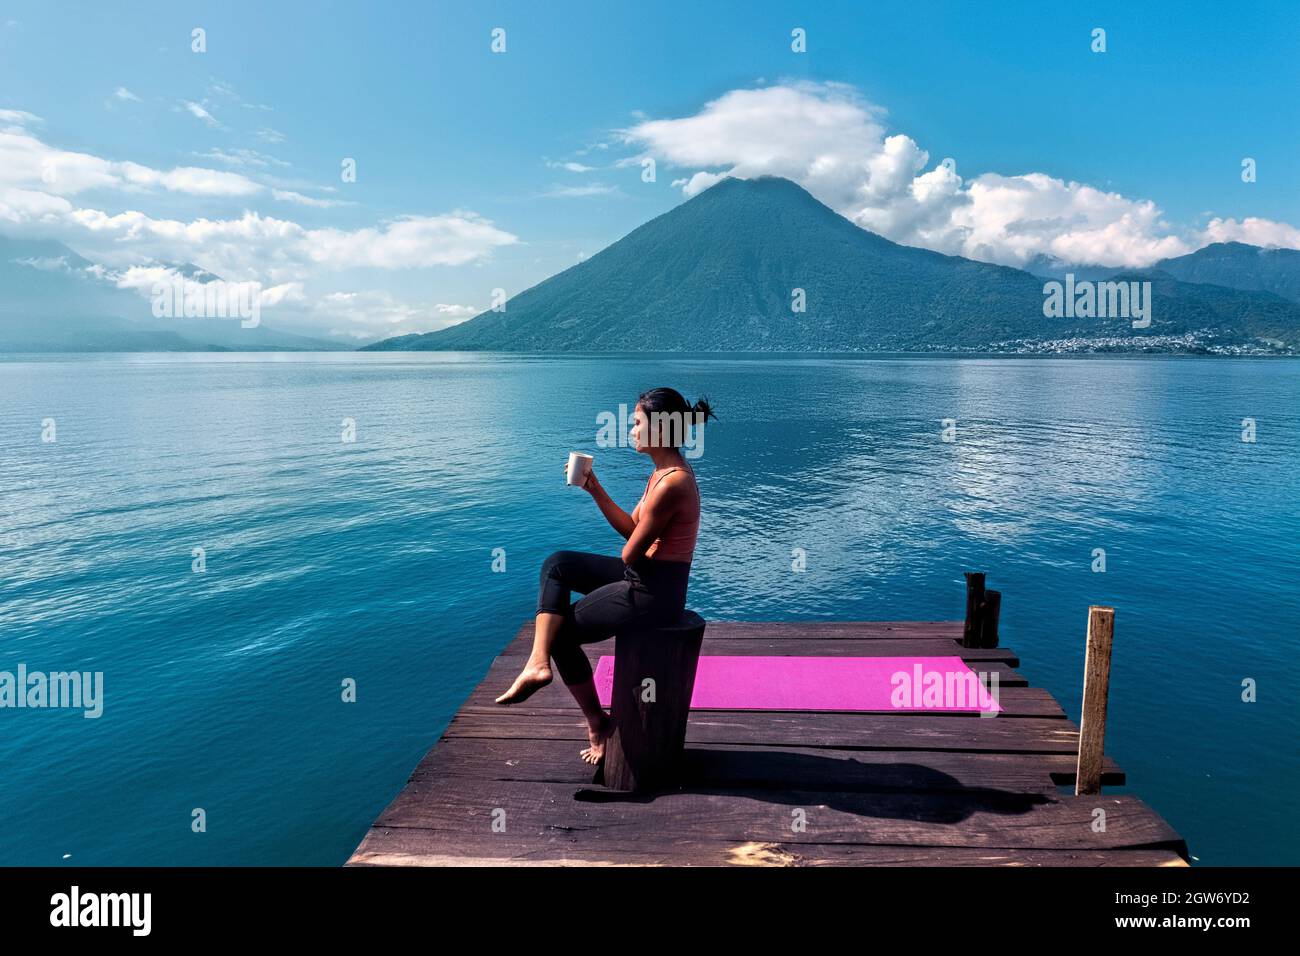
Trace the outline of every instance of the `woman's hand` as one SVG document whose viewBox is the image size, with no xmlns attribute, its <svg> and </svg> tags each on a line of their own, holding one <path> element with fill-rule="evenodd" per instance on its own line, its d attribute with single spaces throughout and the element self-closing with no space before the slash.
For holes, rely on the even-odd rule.
<svg viewBox="0 0 1300 956">
<path fill-rule="evenodd" d="M 600 487 L 599 483 L 594 474 L 594 470 L 589 469 L 584 476 L 581 484 L 577 486 L 593 494 L 596 488 Z M 568 467 L 567 459 L 563 467 L 567 482 Z"/>
<path fill-rule="evenodd" d="M 629 537 L 636 525 L 636 519 L 624 512 L 612 500 L 600 484 L 593 470 L 589 470 L 584 476 L 580 487 L 589 493 L 611 526 L 625 539 Z M 564 467 L 567 481 L 567 460 Z"/>
</svg>

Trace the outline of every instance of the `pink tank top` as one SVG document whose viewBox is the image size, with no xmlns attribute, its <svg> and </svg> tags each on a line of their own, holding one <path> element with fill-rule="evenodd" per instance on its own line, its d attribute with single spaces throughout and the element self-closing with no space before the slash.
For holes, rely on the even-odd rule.
<svg viewBox="0 0 1300 956">
<path fill-rule="evenodd" d="M 654 540 L 646 552 L 647 558 L 687 562 L 691 561 L 697 538 L 700 519 L 700 505 L 698 485 L 696 485 L 697 506 L 693 517 L 687 520 L 680 515 L 674 516 L 659 537 Z M 653 472 L 647 482 L 647 488 L 640 499 L 643 503 L 650 489 L 650 480 L 654 478 Z M 659 476 L 659 481 L 680 468 L 672 467 Z"/>
</svg>

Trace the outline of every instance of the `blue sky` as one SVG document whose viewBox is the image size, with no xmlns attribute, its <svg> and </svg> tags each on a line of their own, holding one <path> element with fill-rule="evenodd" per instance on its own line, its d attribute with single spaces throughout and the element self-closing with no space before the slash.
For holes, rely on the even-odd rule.
<svg viewBox="0 0 1300 956">
<path fill-rule="evenodd" d="M 225 277 L 280 290 L 265 322 L 360 339 L 442 326 L 487 307 L 495 287 L 513 294 L 579 261 L 724 175 L 787 174 L 855 222 L 902 242 L 1014 265 L 1037 253 L 1069 261 L 1140 265 L 1223 238 L 1300 247 L 1299 4 L 1040 3 L 515 3 L 4 3 L 0 17 L 0 233 L 58 238 L 104 267 L 112 280 L 138 289 L 169 263 L 192 261 Z M 356 183 L 339 179 L 344 157 L 357 160 Z M 191 51 L 193 28 L 206 30 L 206 53 Z M 794 28 L 806 30 L 807 53 L 791 51 Z M 1090 50 L 1095 27 L 1106 29 L 1106 52 Z M 1245 157 L 1256 160 L 1257 181 L 1241 181 Z M 504 54 L 489 48 L 496 27 L 506 30 Z M 641 180 L 646 157 L 656 161 L 656 181 Z"/>
</svg>

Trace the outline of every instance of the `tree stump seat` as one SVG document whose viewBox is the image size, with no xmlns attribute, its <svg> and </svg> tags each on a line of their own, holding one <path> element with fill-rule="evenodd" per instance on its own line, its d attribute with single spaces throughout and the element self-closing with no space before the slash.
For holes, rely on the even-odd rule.
<svg viewBox="0 0 1300 956">
<path fill-rule="evenodd" d="M 593 782 L 618 791 L 641 792 L 672 787 L 679 776 L 690 706 L 706 622 L 694 611 L 686 610 L 678 621 L 666 624 L 636 624 L 616 634 L 611 713 L 613 729 L 606 743 L 605 755 Z"/>
</svg>

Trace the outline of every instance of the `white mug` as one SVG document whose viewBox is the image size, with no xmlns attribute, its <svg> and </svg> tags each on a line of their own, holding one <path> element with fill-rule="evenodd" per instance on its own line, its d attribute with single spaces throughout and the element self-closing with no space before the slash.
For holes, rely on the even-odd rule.
<svg viewBox="0 0 1300 956">
<path fill-rule="evenodd" d="M 567 484 L 571 486 L 579 486 L 583 484 L 587 475 L 591 471 L 593 456 L 577 452 L 571 452 L 568 460 L 567 479 Z"/>
</svg>

